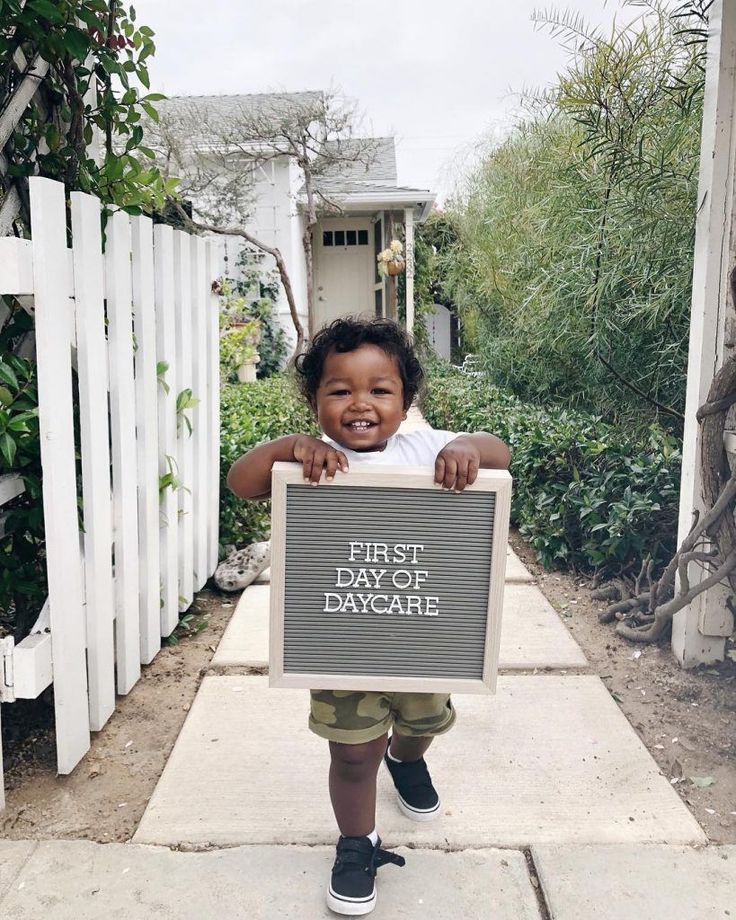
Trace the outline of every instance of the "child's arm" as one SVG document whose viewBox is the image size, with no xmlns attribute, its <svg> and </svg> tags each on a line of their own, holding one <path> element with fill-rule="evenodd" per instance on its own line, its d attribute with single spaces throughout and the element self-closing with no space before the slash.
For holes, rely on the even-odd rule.
<svg viewBox="0 0 736 920">
<path fill-rule="evenodd" d="M 435 482 L 450 490 L 461 491 L 476 480 L 479 468 L 507 469 L 510 463 L 511 456 L 507 445 L 494 435 L 482 432 L 471 434 L 463 434 L 451 441 L 438 453 L 435 464 Z"/>
<path fill-rule="evenodd" d="M 317 485 L 324 469 L 328 480 L 332 479 L 338 469 L 347 473 L 348 463 L 346 455 L 319 439 L 308 435 L 293 434 L 259 445 L 242 456 L 231 466 L 227 478 L 227 485 L 238 497 L 251 500 L 269 498 L 271 490 L 271 472 L 274 462 L 302 462 L 305 481 Z"/>
</svg>

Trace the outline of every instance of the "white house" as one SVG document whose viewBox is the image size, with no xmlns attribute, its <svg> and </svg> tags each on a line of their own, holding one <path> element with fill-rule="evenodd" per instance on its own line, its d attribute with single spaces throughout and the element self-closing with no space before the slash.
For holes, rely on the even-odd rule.
<svg viewBox="0 0 736 920">
<path fill-rule="evenodd" d="M 413 225 L 427 217 L 436 196 L 430 191 L 398 185 L 394 137 L 353 140 L 371 153 L 350 162 L 344 162 L 317 180 L 321 203 L 327 201 L 338 208 L 324 207 L 314 234 L 314 319 L 311 332 L 338 316 L 356 313 L 397 318 L 396 279 L 378 274 L 376 256 L 403 227 L 406 253 L 406 326 L 413 327 Z M 280 250 L 289 272 L 302 324 L 308 332 L 307 301 L 307 277 L 302 239 L 306 220 L 303 172 L 292 157 L 284 155 L 267 160 L 251 174 L 251 209 L 244 227 L 265 243 Z M 226 125 L 253 114 L 278 113 L 280 107 L 314 106 L 321 93 L 285 93 L 246 95 L 174 97 L 158 105 L 163 118 L 180 115 L 191 123 L 193 111 L 199 113 L 200 128 L 192 142 L 200 150 L 213 143 L 202 118 L 206 112 L 206 124 Z M 290 339 L 294 334 L 285 295 L 281 289 L 277 310 L 280 322 Z M 228 255 L 231 269 L 242 246 L 241 238 L 228 238 Z M 265 269 L 274 267 L 273 259 L 268 255 L 263 262 Z"/>
</svg>

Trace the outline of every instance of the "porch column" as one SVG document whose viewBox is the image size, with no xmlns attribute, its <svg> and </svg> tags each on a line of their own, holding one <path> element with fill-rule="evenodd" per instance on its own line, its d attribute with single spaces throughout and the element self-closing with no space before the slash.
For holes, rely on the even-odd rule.
<svg viewBox="0 0 736 920">
<path fill-rule="evenodd" d="M 728 279 L 734 264 L 732 253 L 734 224 L 734 158 L 736 151 L 736 120 L 734 116 L 736 101 L 736 3 L 716 0 L 710 10 L 710 18 L 698 193 L 687 386 L 678 539 L 678 545 L 690 530 L 695 509 L 702 511 L 700 464 L 701 438 L 695 415 L 698 408 L 705 400 L 714 375 L 736 345 L 736 318 L 730 297 Z M 724 588 L 716 587 L 697 597 L 689 607 L 674 616 L 671 647 L 682 666 L 688 667 L 724 659 L 725 638 L 733 631 L 733 617 L 725 605 L 727 594 Z M 703 571 L 691 563 L 689 574 L 691 585 L 701 580 Z"/>
<path fill-rule="evenodd" d="M 397 296 L 397 280 L 395 276 L 386 276 L 385 281 L 385 293 L 386 301 L 384 305 L 384 315 L 390 319 L 396 321 L 398 317 Z M 391 211 L 384 211 L 384 221 L 383 225 L 384 229 L 383 248 L 387 248 L 395 235 L 395 227 L 394 216 Z"/>
<path fill-rule="evenodd" d="M 405 292 L 406 304 L 406 329 L 409 334 L 413 334 L 414 322 L 414 228 L 414 215 L 413 208 L 405 208 L 405 245 L 406 267 Z"/>
</svg>

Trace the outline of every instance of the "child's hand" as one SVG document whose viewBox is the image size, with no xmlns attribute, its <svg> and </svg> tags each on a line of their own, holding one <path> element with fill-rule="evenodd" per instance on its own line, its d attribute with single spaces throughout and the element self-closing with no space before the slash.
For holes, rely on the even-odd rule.
<svg viewBox="0 0 736 920">
<path fill-rule="evenodd" d="M 343 452 L 337 450 L 318 438 L 306 435 L 300 435 L 294 444 L 293 453 L 295 461 L 302 463 L 305 482 L 311 482 L 313 486 L 317 485 L 324 469 L 327 481 L 333 480 L 336 472 L 339 468 L 342 472 L 347 472 L 349 466 L 347 458 Z"/>
<path fill-rule="evenodd" d="M 460 437 L 450 442 L 438 453 L 435 464 L 435 482 L 449 490 L 462 491 L 466 486 L 475 482 L 481 462 L 481 453 L 478 447 L 468 439 Z"/>
</svg>

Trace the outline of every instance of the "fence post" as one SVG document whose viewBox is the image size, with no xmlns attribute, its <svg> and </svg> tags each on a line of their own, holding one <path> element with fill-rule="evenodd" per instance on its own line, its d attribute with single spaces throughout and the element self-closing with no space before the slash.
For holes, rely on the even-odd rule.
<svg viewBox="0 0 736 920">
<path fill-rule="evenodd" d="M 135 383 L 137 438 L 139 535 L 140 559 L 139 579 L 140 651 L 142 663 L 149 664 L 161 648 L 161 599 L 159 533 L 158 447 L 156 349 L 156 332 L 154 294 L 153 230 L 150 217 L 138 216 L 132 219 L 132 281 L 135 343 Z"/>
<path fill-rule="evenodd" d="M 89 748 L 90 743 L 82 576 L 78 534 L 77 500 L 69 327 L 69 297 L 71 286 L 66 238 L 66 211 L 63 185 L 45 178 L 33 177 L 29 180 L 33 245 L 33 265 L 40 435 L 47 570 L 53 656 L 58 771 L 62 774 L 70 773 Z"/>
<path fill-rule="evenodd" d="M 127 694 L 140 677 L 139 568 L 135 402 L 132 311 L 131 244 L 130 220 L 126 212 L 116 211 L 108 221 L 106 254 L 108 334 L 110 365 L 110 404 L 113 486 L 117 684 L 119 694 Z"/>
<path fill-rule="evenodd" d="M 194 533 L 192 492 L 194 488 L 193 475 L 193 442 L 183 412 L 179 412 L 177 420 L 177 451 L 180 475 L 183 487 L 178 490 L 179 530 L 179 610 L 184 611 L 191 605 L 193 598 Z M 192 301 L 191 278 L 191 252 L 189 235 L 183 231 L 174 230 L 174 247 L 176 322 L 176 393 L 178 399 L 184 390 L 192 390 Z M 185 410 L 187 416 L 191 419 L 191 410 Z"/>
<path fill-rule="evenodd" d="M 162 368 L 161 381 L 158 386 L 158 429 L 159 435 L 158 470 L 159 476 L 180 475 L 176 439 L 176 396 L 177 372 L 173 227 L 159 224 L 154 229 L 154 285 L 156 316 L 156 361 Z M 178 624 L 178 494 L 172 486 L 161 490 L 159 507 L 161 587 L 162 596 L 161 613 L 161 634 L 168 637 Z"/>
<path fill-rule="evenodd" d="M 193 345 L 193 389 L 199 404 L 193 408 L 194 470 L 193 485 L 195 590 L 201 590 L 211 573 L 208 540 L 209 494 L 211 452 L 208 445 L 209 414 L 211 410 L 211 401 L 209 397 L 211 382 L 208 370 L 208 332 L 207 327 L 210 299 L 206 277 L 206 243 L 201 237 L 191 236 L 191 242 L 193 307 L 192 311 Z"/>
<path fill-rule="evenodd" d="M 218 564 L 219 544 L 220 464 L 220 378 L 219 355 L 220 338 L 219 319 L 219 296 L 212 291 L 212 283 L 222 276 L 222 247 L 219 240 L 209 239 L 206 245 L 206 263 L 205 274 L 207 291 L 206 296 L 207 365 L 210 384 L 208 392 L 209 403 L 207 438 L 210 451 L 210 480 L 208 484 L 209 505 L 208 522 L 209 568 L 210 573 L 214 572 Z"/>
<path fill-rule="evenodd" d="M 104 306 L 104 268 L 102 246 L 100 203 L 95 197 L 78 192 L 71 192 L 78 384 L 79 388 L 80 446 L 82 468 L 84 539 L 84 558 L 90 727 L 96 732 L 104 726 L 115 707 L 114 594 L 112 560 L 112 523 L 108 405 L 108 364 Z"/>
</svg>

